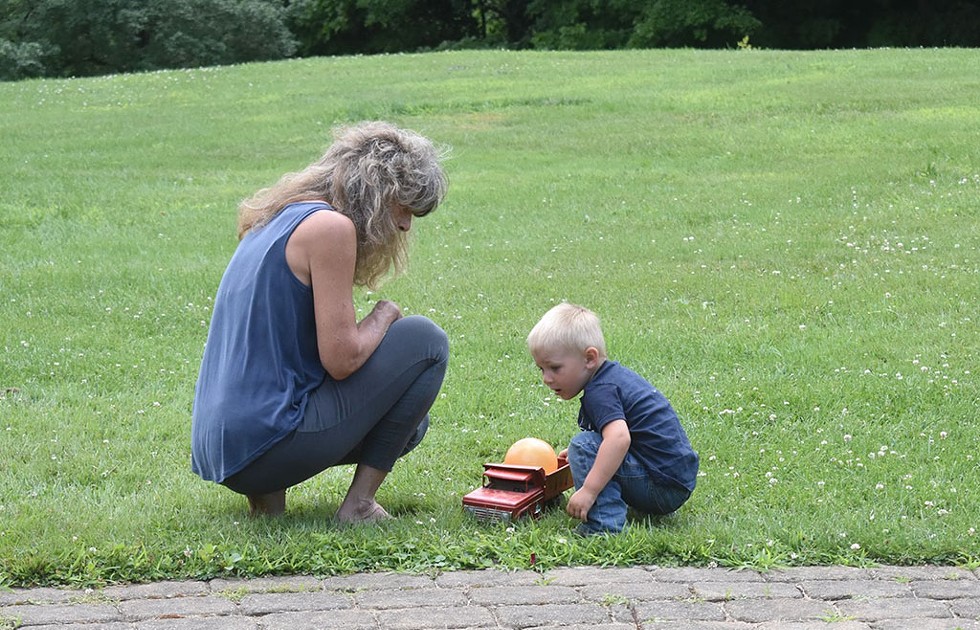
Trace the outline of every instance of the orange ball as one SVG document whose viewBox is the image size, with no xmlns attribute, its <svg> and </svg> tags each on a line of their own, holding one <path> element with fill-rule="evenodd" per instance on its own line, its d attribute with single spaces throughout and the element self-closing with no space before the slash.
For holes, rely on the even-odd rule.
<svg viewBox="0 0 980 630">
<path fill-rule="evenodd" d="M 530 437 L 516 441 L 508 450 L 504 459 L 504 464 L 538 467 L 543 468 L 546 474 L 553 472 L 558 468 L 557 456 L 553 447 L 541 439 Z"/>
</svg>

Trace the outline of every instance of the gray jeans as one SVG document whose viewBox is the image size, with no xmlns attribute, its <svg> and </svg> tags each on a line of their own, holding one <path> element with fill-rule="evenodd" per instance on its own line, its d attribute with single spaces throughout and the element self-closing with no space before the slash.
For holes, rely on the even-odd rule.
<svg viewBox="0 0 980 630">
<path fill-rule="evenodd" d="M 393 322 L 376 351 L 358 371 L 342 381 L 337 381 L 328 376 L 322 385 L 310 395 L 303 420 L 299 427 L 239 472 L 224 481 L 223 485 L 242 494 L 254 495 L 271 493 L 297 484 L 330 467 L 342 464 L 360 463 L 389 472 L 397 459 L 420 443 L 428 427 L 428 413 L 440 389 L 448 364 L 448 340 L 445 332 L 429 319 L 421 316 L 409 316 Z"/>
</svg>

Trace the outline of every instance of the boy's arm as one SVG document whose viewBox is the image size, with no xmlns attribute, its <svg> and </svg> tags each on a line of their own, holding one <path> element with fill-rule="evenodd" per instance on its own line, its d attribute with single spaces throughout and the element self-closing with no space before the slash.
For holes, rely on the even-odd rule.
<svg viewBox="0 0 980 630">
<path fill-rule="evenodd" d="M 588 514 L 598 495 L 612 478 L 622 463 L 627 453 L 631 443 L 631 437 L 625 418 L 607 423 L 602 429 L 602 441 L 599 448 L 594 465 L 587 475 L 582 487 L 570 497 L 566 510 L 569 515 L 580 520 L 586 520 Z"/>
</svg>

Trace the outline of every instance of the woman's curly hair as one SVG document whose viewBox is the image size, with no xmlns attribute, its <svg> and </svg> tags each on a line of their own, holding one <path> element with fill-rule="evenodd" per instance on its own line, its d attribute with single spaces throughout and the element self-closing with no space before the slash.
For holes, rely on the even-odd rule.
<svg viewBox="0 0 980 630">
<path fill-rule="evenodd" d="M 324 200 L 353 221 L 357 234 L 357 255 L 354 283 L 374 288 L 390 270 L 396 275 L 403 271 L 407 262 L 407 234 L 398 230 L 392 211 L 396 206 L 409 208 L 418 218 L 432 212 L 444 198 L 449 184 L 441 165 L 441 155 L 430 140 L 412 131 L 399 128 L 387 122 L 375 121 L 336 129 L 334 142 L 320 159 L 299 172 L 285 174 L 275 185 L 261 190 L 239 204 L 238 239 L 251 230 L 263 226 L 287 205 L 301 201 Z"/>
</svg>

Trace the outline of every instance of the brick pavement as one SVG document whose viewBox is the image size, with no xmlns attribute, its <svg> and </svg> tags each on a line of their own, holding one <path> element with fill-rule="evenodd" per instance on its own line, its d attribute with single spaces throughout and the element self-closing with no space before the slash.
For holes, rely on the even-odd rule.
<svg viewBox="0 0 980 630">
<path fill-rule="evenodd" d="M 61 630 L 343 630 L 520 629 L 548 628 L 630 630 L 674 629 L 679 630 L 980 630 L 980 572 L 954 567 L 881 567 L 877 568 L 813 567 L 766 572 L 645 566 L 624 568 L 560 568 L 545 572 L 461 571 L 429 576 L 398 574 L 362 574 L 321 579 L 305 576 L 245 580 L 177 581 L 86 590 L 43 588 L 0 591 L 0 629 Z"/>
</svg>

